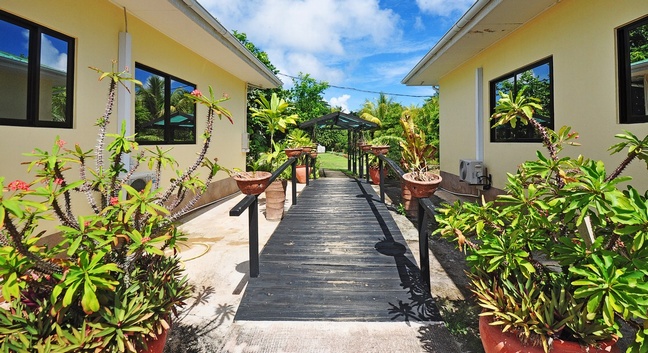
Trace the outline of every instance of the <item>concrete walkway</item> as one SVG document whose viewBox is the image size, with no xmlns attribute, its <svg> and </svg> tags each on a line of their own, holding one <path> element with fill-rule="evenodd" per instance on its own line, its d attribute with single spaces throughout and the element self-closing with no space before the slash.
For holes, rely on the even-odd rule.
<svg viewBox="0 0 648 353">
<path fill-rule="evenodd" d="M 189 241 L 181 251 L 189 278 L 196 288 L 196 299 L 188 305 L 173 324 L 173 329 L 165 349 L 166 353 L 185 352 L 296 352 L 460 352 L 444 325 L 397 322 L 300 322 L 234 321 L 233 319 L 248 281 L 248 245 L 247 212 L 238 217 L 229 217 L 229 210 L 242 199 L 242 194 L 228 200 L 195 212 L 180 228 L 189 235 Z M 442 288 L 444 292 L 461 299 L 460 291 L 452 289 L 453 284 L 431 254 L 432 296 L 437 288 Z M 415 252 L 418 248 L 416 231 L 406 218 L 392 212 L 410 248 Z M 261 247 L 267 242 L 279 222 L 266 221 L 262 214 L 259 219 L 259 235 Z M 260 213 L 265 210 L 265 201 L 263 193 L 260 198 Z M 305 186 L 300 184 L 297 191 L 301 192 Z M 291 195 L 290 185 L 286 195 Z M 291 207 L 289 199 L 285 208 Z M 418 254 L 414 253 L 414 258 L 418 260 Z"/>
</svg>

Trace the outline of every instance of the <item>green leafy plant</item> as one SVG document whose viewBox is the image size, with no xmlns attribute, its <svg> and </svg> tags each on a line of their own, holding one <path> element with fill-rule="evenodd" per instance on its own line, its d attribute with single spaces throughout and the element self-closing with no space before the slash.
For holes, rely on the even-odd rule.
<svg viewBox="0 0 648 353">
<path fill-rule="evenodd" d="M 208 107 L 207 123 L 198 157 L 186 170 L 175 170 L 176 163 L 169 151 L 160 149 L 140 151 L 132 136 L 125 136 L 123 127 L 117 135 L 105 132 L 112 114 L 116 86 L 129 81 L 139 84 L 126 72 L 116 72 L 98 70 L 101 79 L 109 80 L 108 101 L 103 115 L 98 121 L 98 144 L 94 150 L 85 151 L 78 145 L 68 148 L 63 140 L 57 137 L 51 150 L 36 150 L 26 155 L 32 158 L 27 170 L 36 176 L 29 182 L 18 180 L 7 183 L 0 176 L 0 285 L 4 302 L 0 314 L 0 352 L 136 352 L 146 348 L 148 340 L 154 339 L 169 327 L 172 316 L 192 293 L 175 252 L 175 245 L 184 238 L 173 223 L 189 211 L 221 168 L 217 163 L 206 158 L 216 116 L 231 119 L 231 114 L 219 104 L 228 98 L 215 98 L 210 86 L 208 97 L 196 90 L 185 98 Z M 139 192 L 126 183 L 142 161 L 155 171 L 156 178 Z M 171 167 L 176 176 L 165 190 L 160 188 L 161 168 Z M 58 233 L 50 236 L 39 225 L 44 220 L 56 220 Z M 123 162 L 126 153 L 135 155 L 136 164 L 127 171 Z M 206 171 L 204 180 L 196 177 L 196 170 L 202 166 Z M 89 163 L 95 158 L 94 169 Z"/>
<path fill-rule="evenodd" d="M 295 129 L 290 130 L 286 136 L 286 144 L 288 148 L 312 147 L 313 142 L 310 136 L 303 130 L 295 128 Z M 306 162 L 306 155 L 299 156 L 298 165 L 304 165 Z"/>
<path fill-rule="evenodd" d="M 400 142 L 401 152 L 401 163 L 405 169 L 409 171 L 415 180 L 426 181 L 431 181 L 435 179 L 433 175 L 438 173 L 438 166 L 433 166 L 433 161 L 436 157 L 437 152 L 437 148 L 433 145 L 427 142 L 424 131 L 417 127 L 411 114 L 406 111 L 402 114 L 399 122 L 404 132 L 404 139 Z M 429 172 L 435 171 L 435 174 Z"/>
<path fill-rule="evenodd" d="M 293 108 L 290 103 L 279 97 L 273 92 L 269 101 L 262 95 L 255 101 L 261 108 L 251 108 L 253 118 L 257 116 L 266 127 L 270 135 L 271 149 L 274 148 L 274 137 L 276 132 L 279 131 L 285 133 L 288 126 L 297 124 L 298 114 L 290 114 L 290 112 Z"/>
<path fill-rule="evenodd" d="M 566 126 L 555 132 L 543 127 L 531 118 L 539 106 L 534 98 L 524 96 L 522 91 L 516 97 L 503 93 L 493 117 L 497 125 L 516 122 L 532 124 L 542 137 L 549 155 L 537 151 L 537 160 L 524 162 L 515 174 L 509 174 L 505 194 L 481 205 L 457 202 L 440 210 L 437 220 L 440 226 L 438 230 L 444 237 L 456 240 L 460 249 L 467 252 L 472 288 L 482 309 L 481 315 L 490 317 L 492 325 L 498 325 L 505 331 L 515 332 L 530 344 L 541 345 L 550 352 L 552 339 L 572 340 L 589 345 L 621 337 L 621 321 L 633 328 L 636 333 L 628 352 L 647 352 L 648 316 L 648 196 L 629 186 L 622 188 L 631 178 L 619 174 L 634 159 L 647 160 L 648 137 L 641 139 L 628 132 L 616 136 L 623 141 L 609 149 L 614 153 L 627 150 L 627 156 L 619 167 L 608 173 L 603 162 L 584 158 L 560 157 L 564 145 L 577 145 L 578 134 Z"/>
</svg>

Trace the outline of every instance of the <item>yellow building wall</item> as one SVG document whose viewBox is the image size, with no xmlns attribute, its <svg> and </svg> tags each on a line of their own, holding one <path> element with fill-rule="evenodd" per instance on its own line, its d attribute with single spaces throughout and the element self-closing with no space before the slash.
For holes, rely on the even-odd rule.
<svg viewBox="0 0 648 353">
<path fill-rule="evenodd" d="M 59 0 L 54 2 L 46 0 L 6 0 L 0 3 L 0 9 L 69 36 L 75 38 L 74 119 L 73 129 L 0 126 L 0 176 L 6 177 L 6 182 L 17 179 L 30 180 L 21 162 L 28 160 L 22 153 L 31 151 L 35 148 L 50 150 L 57 134 L 71 146 L 78 143 L 86 150 L 95 148 L 97 137 L 96 120 L 104 113 L 109 83 L 105 80 L 98 83 L 98 74 L 87 67 L 92 66 L 107 70 L 111 69 L 111 61 L 118 59 L 118 42 L 119 32 L 125 31 L 124 11 L 107 1 Z M 193 83 L 203 92 L 208 92 L 208 85 L 213 86 L 216 96 L 227 93 L 231 99 L 222 104 L 234 114 L 234 125 L 226 119 L 216 121 L 209 156 L 218 158 L 219 163 L 228 168 L 245 168 L 245 154 L 241 149 L 241 135 L 246 129 L 246 83 L 228 73 L 130 15 L 128 19 L 128 31 L 132 38 L 132 62 L 128 64 L 134 74 L 135 61 Z M 190 166 L 199 151 L 202 141 L 201 136 L 206 124 L 207 108 L 199 104 L 197 114 L 197 143 L 193 145 L 174 145 L 172 154 L 179 164 L 179 168 L 183 170 Z M 109 133 L 117 133 L 117 105 L 109 127 Z M 162 182 L 174 176 L 168 172 L 162 175 Z M 227 179 L 227 174 L 220 172 L 216 179 Z M 116 103 L 134 105 L 134 100 Z M 130 116 L 131 124 L 135 116 Z M 94 159 L 90 164 L 94 167 Z"/>
<path fill-rule="evenodd" d="M 615 134 L 627 130 L 641 137 L 648 135 L 648 124 L 620 124 L 618 114 L 616 29 L 648 14 L 648 2 L 644 0 L 569 0 L 560 2 L 504 39 L 488 48 L 440 80 L 440 95 L 441 165 L 442 171 L 457 175 L 460 158 L 475 159 L 475 69 L 483 67 L 484 135 L 484 161 L 493 177 L 493 187 L 503 189 L 506 179 L 506 173 L 514 173 L 521 162 L 535 158 L 535 151 L 544 147 L 539 143 L 490 143 L 490 124 L 489 81 L 549 56 L 553 56 L 554 114 L 554 126 L 558 128 L 567 124 L 581 135 L 579 148 L 567 146 L 564 152 L 576 156 L 580 154 L 593 159 L 602 159 L 610 172 L 625 157 L 619 153 L 611 157 L 607 149 L 616 142 Z M 640 190 L 648 190 L 648 175 L 644 162 L 636 161 L 624 172 L 634 177 L 632 184 Z"/>
</svg>

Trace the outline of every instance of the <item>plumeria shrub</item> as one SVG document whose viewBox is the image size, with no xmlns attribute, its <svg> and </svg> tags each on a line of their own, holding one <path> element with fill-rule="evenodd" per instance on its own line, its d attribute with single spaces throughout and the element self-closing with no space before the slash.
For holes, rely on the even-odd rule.
<svg viewBox="0 0 648 353">
<path fill-rule="evenodd" d="M 634 342 L 627 352 L 647 352 L 648 319 L 648 203 L 645 184 L 640 190 L 630 185 L 631 177 L 621 175 L 626 166 L 634 160 L 648 161 L 648 136 L 642 139 L 629 132 L 616 135 L 621 141 L 610 149 L 613 153 L 627 151 L 627 155 L 617 168 L 608 170 L 602 161 L 588 159 L 582 156 L 574 158 L 559 155 L 566 145 L 577 145 L 578 134 L 565 127 L 555 131 L 545 128 L 532 118 L 535 110 L 542 109 L 535 99 L 527 97 L 522 92 L 516 96 L 502 94 L 495 113 L 496 125 L 511 123 L 532 124 L 542 137 L 546 152 L 537 151 L 537 160 L 524 162 L 515 174 L 509 174 L 505 194 L 494 201 L 479 204 L 458 202 L 441 209 L 437 218 L 440 233 L 445 237 L 456 240 L 460 248 L 466 252 L 474 292 L 485 316 L 504 331 L 515 332 L 530 344 L 541 345 L 550 352 L 552 340 L 558 339 L 578 341 L 586 345 L 621 337 L 621 322 L 625 323 L 635 330 Z"/>
<path fill-rule="evenodd" d="M 0 285 L 3 302 L 0 306 L 0 352 L 137 352 L 168 328 L 172 313 L 188 299 L 191 289 L 175 254 L 175 247 L 182 237 L 173 223 L 189 211 L 221 168 L 216 162 L 206 157 L 211 141 L 215 118 L 225 116 L 231 121 L 231 114 L 219 104 L 228 98 L 214 98 L 211 86 L 208 97 L 197 91 L 185 95 L 185 99 L 208 106 L 206 126 L 197 159 L 188 169 L 181 170 L 169 152 L 159 147 L 142 150 L 134 141 L 134 136 L 125 136 L 123 126 L 117 134 L 106 133 L 112 113 L 117 85 L 133 82 L 139 84 L 126 72 L 117 72 L 113 71 L 99 71 L 100 79 L 109 81 L 108 99 L 104 114 L 97 122 L 98 138 L 96 147 L 92 150 L 69 144 L 57 137 L 50 150 L 37 149 L 25 155 L 31 158 L 27 168 L 33 177 L 30 181 L 0 179 Z M 156 173 L 156 178 L 139 191 L 126 184 L 134 171 L 143 164 Z M 55 221 L 57 233 L 46 239 L 46 232 L 38 225 L 43 221 Z M 167 167 L 174 174 L 168 187 L 160 189 L 161 171 Z M 130 155 L 136 162 L 128 171 L 122 161 Z M 203 169 L 204 179 L 197 178 L 198 169 Z"/>
</svg>

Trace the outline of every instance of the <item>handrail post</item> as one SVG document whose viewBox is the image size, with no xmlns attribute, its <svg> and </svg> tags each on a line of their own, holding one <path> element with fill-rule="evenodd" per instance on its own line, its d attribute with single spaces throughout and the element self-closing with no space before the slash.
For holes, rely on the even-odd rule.
<svg viewBox="0 0 648 353">
<path fill-rule="evenodd" d="M 380 192 L 381 202 L 384 203 L 385 203 L 385 199 L 384 180 L 383 160 L 379 158 L 379 164 L 380 182 Z"/>
<path fill-rule="evenodd" d="M 292 167 L 292 175 L 291 179 L 292 191 L 292 205 L 296 205 L 297 203 L 297 190 L 296 169 L 296 158 L 291 165 Z"/>
<path fill-rule="evenodd" d="M 426 227 L 427 223 L 427 214 L 425 205 L 418 199 L 415 201 L 419 203 L 417 218 L 417 226 L 419 238 L 419 247 L 420 263 L 421 275 L 423 278 L 423 283 L 429 294 L 431 292 L 429 254 L 429 240 Z"/>
<path fill-rule="evenodd" d="M 313 172 L 313 180 L 315 180 L 317 179 L 316 162 L 316 156 L 315 158 L 311 158 L 311 164 Z"/>
<path fill-rule="evenodd" d="M 306 186 L 310 185 L 309 184 L 309 171 L 310 157 L 308 153 L 306 153 L 305 156 L 305 164 L 306 182 Z"/>
<path fill-rule="evenodd" d="M 250 205 L 248 209 L 249 215 L 249 263 L 250 277 L 254 278 L 258 277 L 259 273 L 259 242 L 258 211 L 258 196 L 255 196 L 253 201 Z"/>
</svg>

